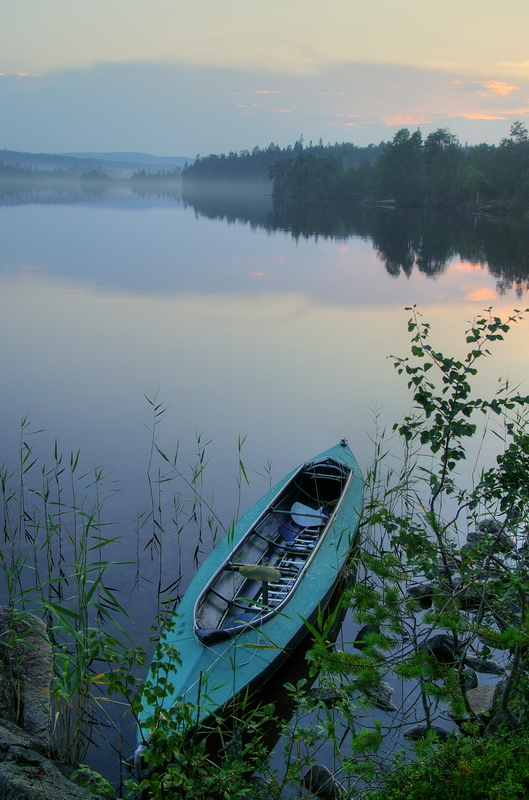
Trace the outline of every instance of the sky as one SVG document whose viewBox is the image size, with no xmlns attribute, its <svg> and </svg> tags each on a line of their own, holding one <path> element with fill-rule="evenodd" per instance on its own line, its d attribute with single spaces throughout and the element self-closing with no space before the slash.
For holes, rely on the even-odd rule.
<svg viewBox="0 0 529 800">
<path fill-rule="evenodd" d="M 303 135 L 305 143 L 350 141 L 360 145 L 390 140 L 400 128 L 421 129 L 423 135 L 447 126 L 462 142 L 498 144 L 516 120 L 529 123 L 529 3 L 525 0 L 448 0 L 434 4 L 418 0 L 265 0 L 14 0 L 2 0 L 0 11 L 0 148 L 36 152 L 139 152 L 190 157 L 267 146 L 271 141 L 286 147 Z"/>
</svg>

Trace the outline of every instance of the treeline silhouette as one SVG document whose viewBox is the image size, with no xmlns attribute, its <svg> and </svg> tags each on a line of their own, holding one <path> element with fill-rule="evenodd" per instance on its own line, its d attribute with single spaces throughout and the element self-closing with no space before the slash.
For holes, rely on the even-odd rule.
<svg viewBox="0 0 529 800">
<path fill-rule="evenodd" d="M 319 144 L 313 145 L 312 141 L 305 148 L 302 135 L 295 144 L 284 148 L 272 143 L 266 148 L 262 149 L 257 146 L 251 151 L 247 150 L 203 157 L 198 156 L 193 164 L 184 166 L 182 174 L 184 182 L 250 181 L 257 182 L 268 181 L 270 177 L 270 169 L 279 162 L 288 161 L 292 164 L 297 157 L 310 154 L 319 159 L 331 157 L 347 168 L 356 168 L 366 161 L 370 164 L 375 162 L 386 146 L 385 142 L 375 145 L 371 144 L 365 148 L 349 143 L 324 144 L 320 138 Z"/>
<path fill-rule="evenodd" d="M 440 206 L 522 212 L 529 208 L 529 136 L 525 125 L 518 121 L 512 125 L 509 137 L 502 140 L 498 146 L 486 144 L 463 147 L 448 129 L 440 128 L 423 139 L 420 129 L 412 133 L 406 127 L 398 131 L 391 142 L 359 147 L 350 143 L 323 144 L 304 146 L 302 137 L 294 145 L 283 149 L 272 143 L 266 148 L 197 158 L 193 165 L 183 168 L 184 187 L 206 182 L 272 181 L 272 192 L 275 197 L 287 197 L 306 200 L 333 200 L 350 204 L 369 202 L 413 206 Z"/>
<path fill-rule="evenodd" d="M 143 169 L 135 172 L 129 176 L 116 176 L 109 165 L 110 174 L 103 168 L 99 166 L 83 171 L 79 166 L 68 168 L 58 167 L 46 169 L 41 169 L 33 165 L 18 163 L 6 163 L 0 160 L 0 183 L 13 182 L 28 182 L 37 184 L 49 181 L 55 182 L 59 181 L 70 182 L 79 180 L 128 181 L 132 183 L 159 183 L 180 182 L 182 171 L 180 167 L 164 170 L 157 170 Z"/>
<path fill-rule="evenodd" d="M 16 163 L 5 163 L 0 160 L 0 180 L 17 180 L 36 181 L 49 179 L 58 180 L 71 180 L 72 176 L 72 172 L 68 170 L 61 168 L 39 169 L 33 166 Z"/>
<path fill-rule="evenodd" d="M 171 170 L 141 170 L 132 174 L 130 178 L 131 182 L 164 182 L 179 181 L 181 178 L 182 171 L 180 167 L 176 167 Z"/>
<path fill-rule="evenodd" d="M 349 166 L 330 155 L 317 159 L 312 153 L 300 153 L 291 164 L 276 165 L 270 169 L 274 195 L 283 196 L 339 199 L 355 202 L 367 201 L 392 203 L 409 206 L 487 207 L 507 211 L 523 211 L 529 207 L 529 137 L 526 127 L 520 122 L 515 122 L 511 129 L 510 136 L 502 140 L 499 146 L 484 144 L 462 147 L 446 127 L 433 132 L 423 139 L 420 129 L 412 133 L 406 128 L 399 130 L 374 163 L 364 162 L 358 166 Z"/>
</svg>

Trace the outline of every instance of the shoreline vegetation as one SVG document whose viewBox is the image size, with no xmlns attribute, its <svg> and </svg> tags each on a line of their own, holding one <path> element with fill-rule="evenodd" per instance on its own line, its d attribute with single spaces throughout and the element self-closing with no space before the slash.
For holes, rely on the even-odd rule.
<svg viewBox="0 0 529 800">
<path fill-rule="evenodd" d="M 72 184 L 85 184 L 88 188 L 92 185 L 132 185 L 146 183 L 158 185 L 163 184 L 173 184 L 180 185 L 182 170 L 178 167 L 172 170 L 159 170 L 153 171 L 143 169 L 128 176 L 119 176 L 113 175 L 100 168 L 96 168 L 82 172 L 60 168 L 45 170 L 20 164 L 5 164 L 0 159 L 0 191 L 10 186 L 15 187 L 23 185 L 30 187 L 48 186 L 52 185 L 61 186 Z"/>
<path fill-rule="evenodd" d="M 493 213 L 511 213 L 527 215 L 529 208 L 529 135 L 525 125 L 519 120 L 512 125 L 509 137 L 503 139 L 498 146 L 485 144 L 464 147 L 448 129 L 440 128 L 423 139 L 420 129 L 412 133 L 406 127 L 398 131 L 392 141 L 361 147 L 348 143 L 304 145 L 303 136 L 292 146 L 282 149 L 272 143 L 265 151 L 256 146 L 253 150 L 197 158 L 193 164 L 185 166 L 182 173 L 184 187 L 206 182 L 262 180 L 268 176 L 272 181 L 272 194 L 276 199 L 289 198 L 306 201 L 338 201 L 346 205 L 373 203 L 386 207 L 401 206 L 420 208 L 445 207 Z"/>
<path fill-rule="evenodd" d="M 331 619 L 309 628 L 314 640 L 307 656 L 309 675 L 285 686 L 294 707 L 293 716 L 282 722 L 270 696 L 256 709 L 240 697 L 223 722 L 213 718 L 205 730 L 196 726 L 196 709 L 183 700 L 165 709 L 180 656 L 166 643 L 165 632 L 174 623 L 181 575 L 171 564 L 172 583 L 164 583 L 163 541 L 166 536 L 197 537 L 197 554 L 205 535 L 217 541 L 220 522 L 202 496 L 207 444 L 198 440 L 198 460 L 189 473 L 180 471 L 177 448 L 173 457 L 159 449 L 157 427 L 167 410 L 157 399 L 150 400 L 152 444 L 148 475 L 152 504 L 137 526 L 159 567 L 158 594 L 160 613 L 153 626 L 155 656 L 146 678 L 146 652 L 125 635 L 126 607 L 111 575 L 126 566 L 109 557 L 118 543 L 106 527 L 104 501 L 109 490 L 103 470 L 83 471 L 78 452 L 66 459 L 55 449 L 53 465 L 46 468 L 37 460 L 27 419 L 22 422 L 18 461 L 0 471 L 3 542 L 0 564 L 7 589 L 6 605 L 27 621 L 35 614 L 46 623 L 54 655 L 51 700 L 55 720 L 51 742 L 67 761 L 78 764 L 98 736 L 107 748 L 110 728 L 138 718 L 145 704 L 156 707 L 143 755 L 144 771 L 116 786 L 87 768 L 79 768 L 78 777 L 98 797 L 140 797 L 153 800 L 305 797 L 384 800 L 452 800 L 454 784 L 462 800 L 526 797 L 529 790 L 529 396 L 502 382 L 490 396 L 478 397 L 472 387 L 481 363 L 523 317 L 520 311 L 503 320 L 487 308 L 465 330 L 462 355 L 450 356 L 432 345 L 430 327 L 415 308 L 409 309 L 410 354 L 389 358 L 410 389 L 412 411 L 387 434 L 375 430 L 373 466 L 367 471 L 360 548 L 352 565 L 357 579 L 344 593 L 338 613 L 349 613 L 358 629 L 355 641 L 334 643 Z M 492 463 L 476 464 L 465 481 L 461 469 L 479 453 L 485 436 L 495 436 L 498 454 Z M 2 644 L 13 671 L 15 702 L 21 641 L 16 626 Z M 264 733 L 272 722 L 281 733 L 272 760 Z M 240 489 L 249 477 L 239 440 Z M 217 734 L 217 749 L 206 748 L 204 733 Z M 403 688 L 402 699 L 393 696 L 395 686 Z"/>
<path fill-rule="evenodd" d="M 0 195 L 7 195 L 22 191 L 68 191 L 101 192 L 112 187 L 136 189 L 158 187 L 164 191 L 179 191 L 181 186 L 182 166 L 188 162 L 182 158 L 165 158 L 139 154 L 102 154 L 99 158 L 96 154 L 74 155 L 35 154 L 3 150 L 0 154 Z M 109 156 L 115 156 L 114 161 Z"/>
</svg>

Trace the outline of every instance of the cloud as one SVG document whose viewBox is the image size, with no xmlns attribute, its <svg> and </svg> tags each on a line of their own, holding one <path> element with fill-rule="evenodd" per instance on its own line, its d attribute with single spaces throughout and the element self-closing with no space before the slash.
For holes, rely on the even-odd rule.
<svg viewBox="0 0 529 800">
<path fill-rule="evenodd" d="M 517 115 L 524 116 L 529 115 L 529 104 L 528 106 L 516 108 L 514 109 L 505 110 L 504 113 L 510 115 Z"/>
<path fill-rule="evenodd" d="M 488 114 L 484 112 L 470 112 L 458 115 L 466 119 L 473 120 L 505 120 L 508 118 L 503 115 Z"/>
<path fill-rule="evenodd" d="M 23 78 L 30 77 L 28 78 L 40 77 L 44 77 L 43 73 L 34 73 L 18 72 L 16 73 L 0 73 L 0 77 L 9 78 Z"/>
<path fill-rule="evenodd" d="M 517 70 L 529 70 L 529 61 L 505 61 L 497 63 L 497 67 L 500 69 Z"/>
<path fill-rule="evenodd" d="M 251 70 L 196 67 L 182 64 L 137 62 L 124 64 L 99 64 L 88 68 L 57 71 L 41 77 L 8 77 L 0 80 L 0 103 L 3 115 L 2 146 L 11 149 L 43 152 L 131 150 L 166 155 L 189 156 L 266 146 L 270 141 L 285 146 L 298 140 L 301 132 L 306 141 L 352 141 L 361 146 L 386 140 L 399 128 L 420 126 L 424 136 L 440 127 L 448 127 L 463 141 L 497 143 L 508 134 L 509 118 L 528 115 L 529 111 L 506 90 L 515 84 L 487 77 L 394 65 L 346 64 L 326 68 L 313 75 L 278 74 L 276 83 L 284 89 L 255 88 L 256 84 L 266 87 L 269 75 Z M 529 98 L 529 73 L 526 80 L 517 80 L 516 86 Z M 275 107 L 281 93 L 289 100 L 283 107 Z"/>
<path fill-rule="evenodd" d="M 475 84 L 479 84 L 492 93 L 504 96 L 510 94 L 514 91 L 519 89 L 521 87 L 509 84 L 502 81 L 492 80 L 488 80 L 486 81 L 474 81 Z"/>
<path fill-rule="evenodd" d="M 388 118 L 383 120 L 384 124 L 390 126 L 397 126 L 402 127 L 423 125 L 431 123 L 432 119 L 428 117 L 419 115 L 398 116 Z"/>
</svg>

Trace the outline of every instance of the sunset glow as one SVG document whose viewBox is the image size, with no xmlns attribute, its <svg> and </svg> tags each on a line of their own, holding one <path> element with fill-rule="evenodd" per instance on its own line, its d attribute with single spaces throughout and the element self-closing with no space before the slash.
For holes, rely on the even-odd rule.
<svg viewBox="0 0 529 800">
<path fill-rule="evenodd" d="M 500 95 L 504 96 L 510 94 L 521 87 L 512 85 L 499 81 L 489 80 L 481 83 L 484 88 L 489 90 L 491 93 Z M 480 83 L 479 81 L 475 81 L 475 83 Z"/>
<path fill-rule="evenodd" d="M 451 271 L 464 272 L 474 272 L 482 268 L 482 264 L 463 261 L 451 263 L 450 269 Z"/>
<path fill-rule="evenodd" d="M 493 290 L 487 287 L 471 292 L 466 295 L 466 299 L 472 302 L 492 302 L 496 301 L 497 297 L 497 293 Z"/>
<path fill-rule="evenodd" d="M 440 127 L 448 127 L 461 141 L 497 143 L 508 134 L 512 119 L 529 120 L 529 66 L 526 35 L 529 11 L 526 0 L 506 0 L 499 15 L 495 7 L 481 6 L 477 15 L 472 6 L 449 0 L 437 7 L 413 0 L 401 7 L 387 0 L 359 6 L 347 0 L 335 0 L 332 16 L 320 0 L 301 6 L 291 0 L 271 0 L 266 4 L 241 4 L 239 0 L 206 0 L 194 5 L 152 0 L 146 15 L 144 0 L 91 0 L 89 15 L 80 3 L 70 3 L 64 14 L 64 0 L 5 2 L 0 30 L 0 102 L 2 110 L 2 147 L 38 152 L 91 151 L 146 151 L 154 154 L 226 152 L 267 145 L 271 140 L 285 147 L 303 135 L 306 141 L 353 139 L 362 146 L 388 139 L 401 127 L 420 128 L 424 136 Z M 272 107 L 275 96 L 284 96 L 282 108 Z M 262 98 L 262 106 L 251 104 L 254 97 Z M 238 95 L 238 105 L 228 102 Z"/>
</svg>

